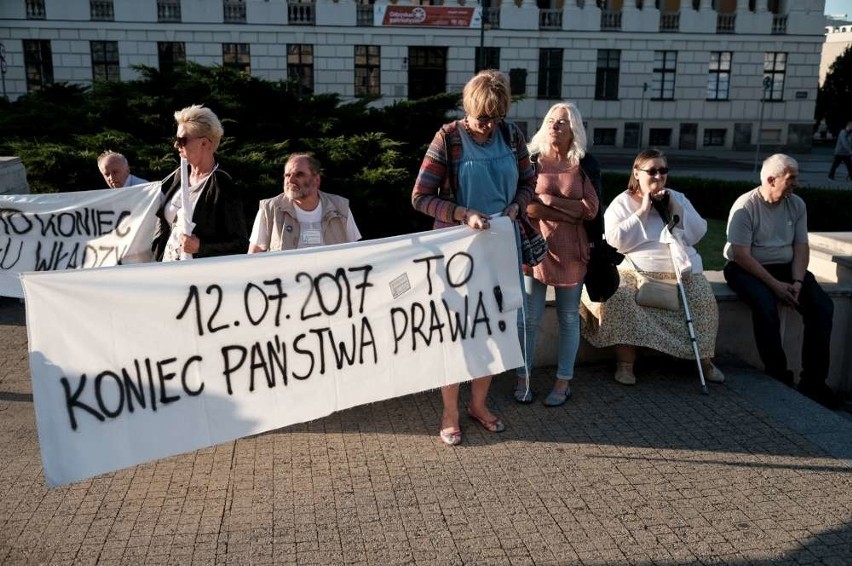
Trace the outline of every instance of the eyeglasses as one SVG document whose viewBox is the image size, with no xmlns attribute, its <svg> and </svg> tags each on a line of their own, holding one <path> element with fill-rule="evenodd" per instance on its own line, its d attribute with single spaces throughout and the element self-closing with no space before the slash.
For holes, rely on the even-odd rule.
<svg viewBox="0 0 852 566">
<path fill-rule="evenodd" d="M 668 167 L 653 168 L 647 169 L 642 169 L 637 167 L 637 170 L 645 172 L 650 176 L 655 176 L 658 174 L 663 175 L 667 175 L 669 171 Z"/>
<path fill-rule="evenodd" d="M 548 119 L 546 123 L 548 126 L 552 127 L 553 125 L 557 125 L 561 127 L 563 127 L 567 125 L 569 125 L 569 121 L 565 119 L 560 119 L 556 120 L 552 119 Z"/>
<path fill-rule="evenodd" d="M 494 123 L 504 119 L 506 115 L 490 116 L 486 115 L 476 116 L 477 123 L 478 122 L 481 124 L 490 123 Z"/>
<path fill-rule="evenodd" d="M 199 138 L 195 138 L 187 136 L 180 136 L 175 138 L 175 142 L 174 143 L 179 147 L 184 147 L 191 141 Z"/>
</svg>

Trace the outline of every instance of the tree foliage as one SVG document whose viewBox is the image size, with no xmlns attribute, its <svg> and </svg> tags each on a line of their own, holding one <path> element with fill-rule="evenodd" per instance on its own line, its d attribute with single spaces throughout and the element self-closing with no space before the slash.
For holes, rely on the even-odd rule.
<svg viewBox="0 0 852 566">
<path fill-rule="evenodd" d="M 303 95 L 294 83 L 264 80 L 220 66 L 208 67 L 189 62 L 170 74 L 148 67 L 137 67 L 140 79 L 126 82 L 103 82 L 87 87 L 58 83 L 0 106 L 0 153 L 22 157 L 32 192 L 51 192 L 105 187 L 96 166 L 96 156 L 108 149 L 126 154 L 135 175 L 152 180 L 164 179 L 178 166 L 178 156 L 171 144 L 175 133 L 174 111 L 192 104 L 202 104 L 215 110 L 226 132 L 217 154 L 221 167 L 232 175 L 245 197 L 247 221 L 252 222 L 259 201 L 281 192 L 283 166 L 289 152 L 313 151 L 324 165 L 322 189 L 348 197 L 362 233 L 369 239 L 427 228 L 429 220 L 411 209 L 410 194 L 425 148 L 438 128 L 459 105 L 459 96 L 446 94 L 416 101 L 404 101 L 382 108 L 372 108 L 367 99 L 343 103 L 337 94 Z"/>
<path fill-rule="evenodd" d="M 816 122 L 824 118 L 830 132 L 835 136 L 852 118 L 852 46 L 849 46 L 831 65 L 824 81 L 818 92 L 816 108 Z"/>
</svg>

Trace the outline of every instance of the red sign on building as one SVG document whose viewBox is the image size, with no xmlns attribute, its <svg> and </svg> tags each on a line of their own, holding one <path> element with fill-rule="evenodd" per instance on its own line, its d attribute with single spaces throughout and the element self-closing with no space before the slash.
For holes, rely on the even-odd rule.
<svg viewBox="0 0 852 566">
<path fill-rule="evenodd" d="M 471 7 L 421 6 L 405 6 L 387 5 L 376 8 L 386 8 L 381 22 L 381 26 L 391 26 L 436 27 L 479 27 L 478 18 L 474 26 L 474 15 L 477 8 Z"/>
</svg>

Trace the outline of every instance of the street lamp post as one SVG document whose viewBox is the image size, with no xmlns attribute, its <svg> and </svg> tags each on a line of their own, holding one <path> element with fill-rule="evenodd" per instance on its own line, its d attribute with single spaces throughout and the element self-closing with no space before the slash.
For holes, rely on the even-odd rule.
<svg viewBox="0 0 852 566">
<path fill-rule="evenodd" d="M 5 81 L 5 75 L 7 71 L 7 67 L 5 55 L 5 46 L 0 42 L 0 77 L 2 77 L 2 86 L 3 98 L 7 97 Z"/>
<path fill-rule="evenodd" d="M 648 83 L 644 81 L 642 88 L 642 95 L 640 111 L 640 115 L 641 119 L 640 124 L 640 128 L 637 143 L 637 151 L 641 151 L 642 145 L 642 140 L 644 132 L 644 123 L 646 119 L 645 102 L 645 98 L 646 92 L 648 88 Z"/>
<path fill-rule="evenodd" d="M 755 153 L 754 160 L 753 173 L 756 173 L 758 169 L 758 163 L 760 151 L 762 128 L 766 95 L 772 83 L 771 77 L 767 76 L 763 78 L 762 87 L 762 95 L 760 105 L 759 118 Z"/>
<path fill-rule="evenodd" d="M 484 48 L 485 28 L 485 11 L 486 7 L 484 5 L 483 0 L 478 0 L 480 12 L 480 39 L 478 64 L 479 70 L 484 70 L 486 63 L 486 56 Z"/>
</svg>

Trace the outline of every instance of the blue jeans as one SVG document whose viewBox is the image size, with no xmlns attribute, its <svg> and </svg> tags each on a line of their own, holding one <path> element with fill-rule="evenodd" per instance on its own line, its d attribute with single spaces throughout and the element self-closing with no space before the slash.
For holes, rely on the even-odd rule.
<svg viewBox="0 0 852 566">
<path fill-rule="evenodd" d="M 778 312 L 778 298 L 768 286 L 733 262 L 728 262 L 724 269 L 724 276 L 729 286 L 751 308 L 756 345 L 767 374 L 780 379 L 787 371 L 787 361 L 780 334 L 780 318 Z M 816 386 L 824 382 L 828 374 L 833 313 L 833 302 L 820 286 L 810 272 L 806 272 L 799 296 L 799 304 L 794 308 L 803 316 L 804 334 L 802 348 L 802 369 L 801 382 L 805 387 Z M 792 282 L 791 264 L 764 265 L 765 269 L 779 281 Z"/>
<path fill-rule="evenodd" d="M 582 283 L 571 287 L 555 287 L 555 292 L 559 335 L 557 378 L 569 380 L 573 377 L 575 363 L 580 341 L 579 306 L 582 289 Z M 524 276 L 526 323 L 525 336 L 523 325 L 519 325 L 519 335 L 522 341 L 526 365 L 517 369 L 517 376 L 523 378 L 528 377 L 533 367 L 537 331 L 544 313 L 547 285 L 531 277 Z"/>
</svg>

